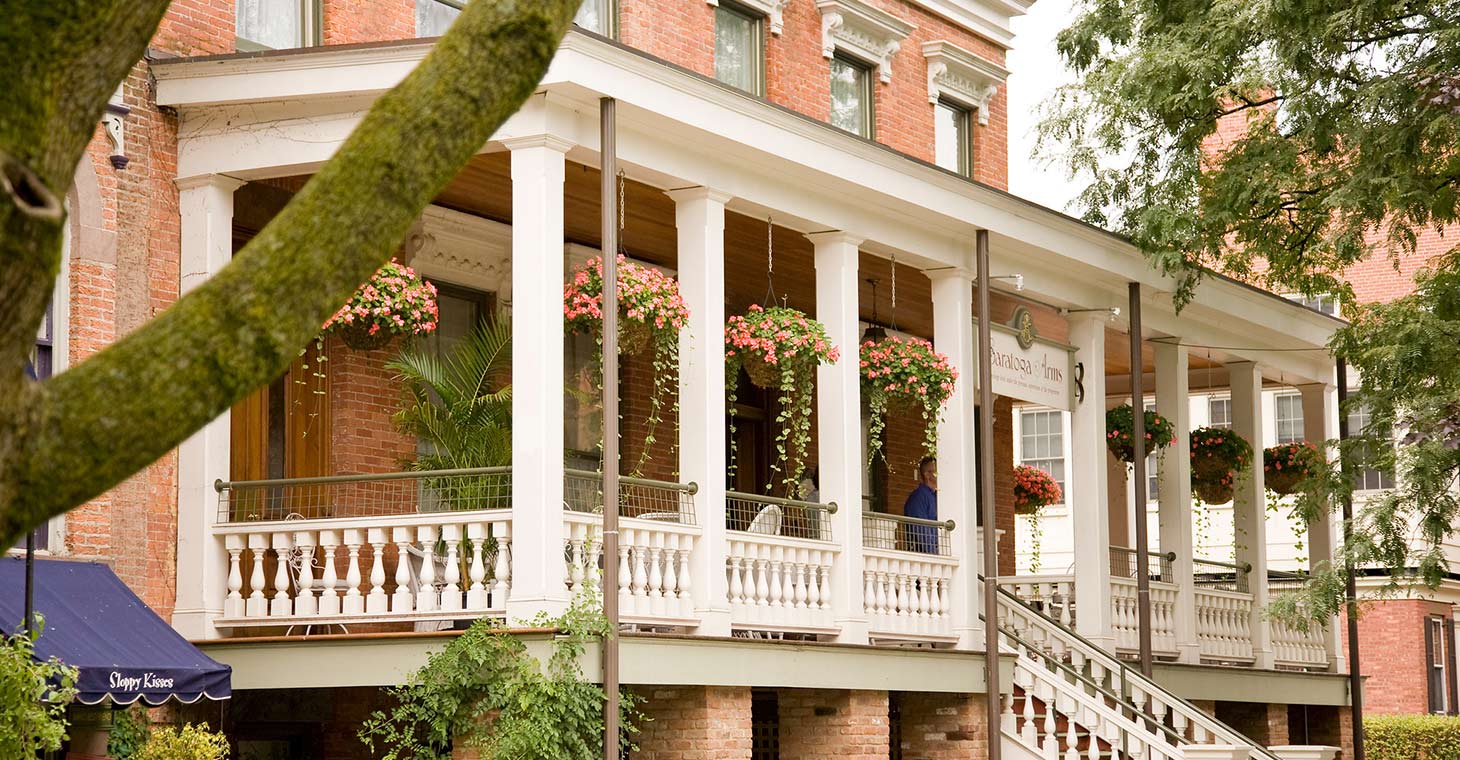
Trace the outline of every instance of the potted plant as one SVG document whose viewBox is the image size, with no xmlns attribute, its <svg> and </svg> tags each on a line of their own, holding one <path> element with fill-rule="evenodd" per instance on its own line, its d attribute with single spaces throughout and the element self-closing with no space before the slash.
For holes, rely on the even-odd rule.
<svg viewBox="0 0 1460 760">
<path fill-rule="evenodd" d="M 1135 460 L 1135 447 L 1132 440 L 1133 434 L 1133 419 L 1132 408 L 1128 403 L 1107 411 L 1107 447 L 1116 457 L 1127 464 L 1132 464 Z M 1144 411 L 1145 444 L 1142 456 L 1147 456 L 1157 450 L 1170 445 L 1174 440 L 1174 428 L 1170 422 L 1154 411 Z"/>
<path fill-rule="evenodd" d="M 946 356 L 935 351 L 931 343 L 923 339 L 891 336 L 879 341 L 865 341 L 860 348 L 861 392 L 869 407 L 868 444 L 869 459 L 882 454 L 882 434 L 885 424 L 885 415 L 890 410 L 899 414 L 920 413 L 924 424 L 924 449 L 927 456 L 936 456 L 937 429 L 942 407 L 951 395 L 958 374 L 949 364 Z"/>
<path fill-rule="evenodd" d="M 656 346 L 677 345 L 678 335 L 689 319 L 689 312 L 675 280 L 654 267 L 629 262 L 624 254 L 618 254 L 617 282 L 619 351 L 627 355 L 642 353 L 653 342 Z M 603 262 L 601 257 L 594 257 L 577 270 L 564 290 L 564 315 L 569 331 L 602 333 Z"/>
<path fill-rule="evenodd" d="M 1319 454 L 1317 448 L 1307 441 L 1284 443 L 1263 450 L 1264 470 L 1264 482 L 1266 489 L 1279 496 L 1286 496 L 1297 492 L 1301 483 L 1310 478 L 1315 471 Z"/>
<path fill-rule="evenodd" d="M 812 391 L 814 387 L 814 372 L 819 365 L 836 363 L 840 351 L 832 344 L 823 326 L 800 311 L 786 306 L 763 307 L 752 304 L 745 315 L 729 317 L 725 328 L 727 388 L 733 397 L 740 368 L 744 368 L 753 383 L 760 387 L 779 391 L 780 401 L 775 446 L 779 456 L 771 468 L 780 475 L 786 494 L 795 494 L 800 481 L 810 436 Z"/>
<path fill-rule="evenodd" d="M 438 315 L 435 286 L 421 279 L 412 268 L 391 260 L 384 265 L 352 295 L 351 299 L 324 324 L 323 332 L 339 334 L 347 346 L 357 350 L 370 350 L 382 347 L 398 335 L 422 335 L 436 330 Z"/>
<path fill-rule="evenodd" d="M 1025 465 L 1017 465 L 1014 469 L 1014 485 L 1015 513 L 1019 515 L 1038 515 L 1043 508 L 1061 501 L 1063 497 L 1059 485 L 1050 474 L 1038 468 Z"/>
<path fill-rule="evenodd" d="M 1253 454 L 1251 445 L 1239 435 L 1227 428 L 1203 427 L 1191 432 L 1190 445 L 1191 469 L 1191 483 L 1194 493 L 1203 501 L 1209 504 L 1221 504 L 1232 500 L 1236 478 L 1250 466 Z"/>
</svg>

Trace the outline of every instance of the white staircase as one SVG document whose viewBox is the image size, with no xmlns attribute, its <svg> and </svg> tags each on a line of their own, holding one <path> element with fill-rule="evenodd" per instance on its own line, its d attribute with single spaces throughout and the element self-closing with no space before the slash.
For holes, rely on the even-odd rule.
<svg viewBox="0 0 1460 760">
<path fill-rule="evenodd" d="M 998 602 L 1001 649 L 1018 655 L 1014 670 L 1012 697 L 1005 698 L 1001 730 L 1009 757 L 1045 760 L 1183 760 L 1189 748 L 1210 745 L 1245 746 L 1248 760 L 1278 760 L 1271 752 L 1126 665 L 1064 625 L 1001 589 Z"/>
</svg>

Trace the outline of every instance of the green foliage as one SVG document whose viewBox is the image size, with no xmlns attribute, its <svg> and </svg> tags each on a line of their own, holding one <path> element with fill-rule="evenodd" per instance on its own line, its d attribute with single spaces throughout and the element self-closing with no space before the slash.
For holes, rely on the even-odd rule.
<svg viewBox="0 0 1460 760">
<path fill-rule="evenodd" d="M 430 452 L 420 454 L 410 466 L 417 471 L 504 466 L 511 465 L 511 369 L 512 331 L 507 319 L 480 325 L 442 357 L 417 344 L 408 347 L 386 365 L 405 386 L 406 400 L 394 419 L 399 429 L 429 444 Z"/>
<path fill-rule="evenodd" d="M 209 731 L 209 726 L 205 723 L 200 725 L 188 724 L 179 728 L 167 726 L 154 729 L 140 750 L 133 756 L 133 760 L 227 760 L 229 756 L 229 744 L 225 735 Z"/>
<path fill-rule="evenodd" d="M 150 724 L 146 710 L 142 706 L 135 704 L 124 709 L 114 710 L 111 730 L 108 735 L 107 754 L 114 760 L 129 760 L 137 755 L 150 736 Z"/>
<path fill-rule="evenodd" d="M 1132 441 L 1134 423 L 1132 407 L 1127 403 L 1106 411 L 1106 440 L 1108 449 L 1119 459 L 1128 464 L 1134 463 L 1135 447 Z M 1143 452 L 1147 455 L 1157 451 L 1162 451 L 1174 441 L 1174 426 L 1165 418 L 1154 411 L 1145 410 L 1143 420 L 1146 441 Z"/>
<path fill-rule="evenodd" d="M 36 756 L 38 752 L 58 750 L 67 736 L 66 708 L 75 698 L 76 669 L 65 665 L 54 658 L 38 663 L 34 658 L 34 643 L 44 626 L 38 624 L 34 636 L 21 632 L 8 636 L 0 636 L 0 757 L 24 758 Z"/>
<path fill-rule="evenodd" d="M 390 690 L 399 703 L 389 710 L 374 712 L 357 734 L 371 752 L 387 760 L 449 760 L 453 743 L 476 747 L 484 760 L 596 760 L 602 753 L 604 690 L 584 679 L 578 664 L 587 644 L 611 633 L 594 597 L 580 596 L 563 616 L 552 620 L 540 615 L 531 625 L 559 630 L 546 668 L 529 653 L 521 640 L 484 618 L 436 654 L 404 684 Z M 621 694 L 623 745 L 628 746 L 639 717 L 632 694 Z"/>
<path fill-rule="evenodd" d="M 1365 746 L 1367 756 L 1375 760 L 1438 760 L 1460 757 L 1460 718 L 1440 715 L 1399 715 L 1395 716 L 1369 716 L 1364 718 Z"/>
</svg>

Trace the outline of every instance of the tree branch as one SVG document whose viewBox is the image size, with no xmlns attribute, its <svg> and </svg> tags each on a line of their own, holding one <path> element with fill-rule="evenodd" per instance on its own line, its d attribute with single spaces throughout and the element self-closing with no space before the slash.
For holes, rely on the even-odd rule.
<svg viewBox="0 0 1460 760">
<path fill-rule="evenodd" d="M 543 74 L 576 10 L 576 0 L 542 2 L 471 3 L 423 62 L 393 90 L 380 98 L 337 152 L 282 212 L 219 273 L 136 332 L 49 382 L 3 391 L 24 404 L 15 447 L 0 464 L 0 542 L 11 542 L 31 527 L 97 495 L 158 458 L 255 389 L 279 375 L 330 314 L 391 254 L 423 208 L 528 96 Z M 0 455 L 5 454 L 4 430 L 0 430 Z"/>
</svg>

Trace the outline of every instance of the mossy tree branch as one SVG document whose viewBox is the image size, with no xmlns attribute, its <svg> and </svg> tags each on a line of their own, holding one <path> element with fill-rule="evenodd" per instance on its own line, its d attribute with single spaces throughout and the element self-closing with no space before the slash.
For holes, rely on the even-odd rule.
<svg viewBox="0 0 1460 760">
<path fill-rule="evenodd" d="M 70 370 L 44 383 L 0 383 L 0 544 L 8 545 L 34 526 L 101 493 L 162 456 L 223 411 L 282 372 L 327 318 L 394 250 L 422 209 L 533 91 L 576 11 L 577 0 L 473 2 L 411 75 L 377 101 L 337 153 L 275 218 L 220 272 L 142 328 Z M 0 246 L 25 245 L 5 238 Z"/>
</svg>

